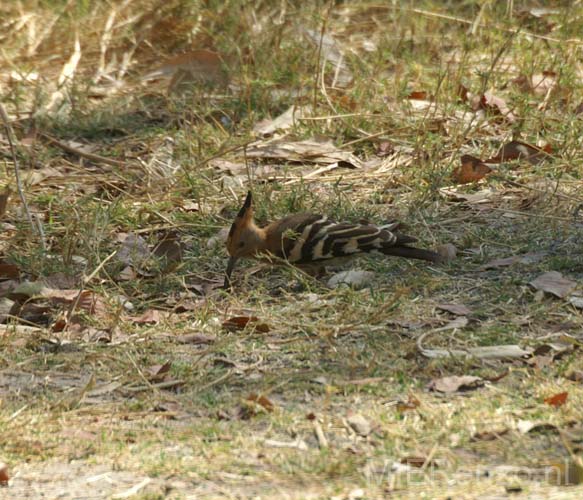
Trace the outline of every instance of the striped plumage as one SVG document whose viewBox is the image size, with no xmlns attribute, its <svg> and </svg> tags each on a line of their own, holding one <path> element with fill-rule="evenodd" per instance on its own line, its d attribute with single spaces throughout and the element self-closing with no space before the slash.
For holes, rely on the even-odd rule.
<svg viewBox="0 0 583 500">
<path fill-rule="evenodd" d="M 256 226 L 253 217 L 252 195 L 249 191 L 244 204 L 233 223 L 228 236 L 227 247 L 230 257 L 226 273 L 225 287 L 229 285 L 231 274 L 237 260 L 243 257 L 255 257 L 266 254 L 282 259 L 294 264 L 310 264 L 326 260 L 350 256 L 365 252 L 378 252 L 383 254 L 438 262 L 441 258 L 436 252 L 412 247 L 408 244 L 415 242 L 416 238 L 392 232 L 398 224 L 383 226 L 366 224 L 338 223 L 329 219 L 325 216 L 312 214 L 294 214 L 273 222 L 263 228 Z"/>
</svg>

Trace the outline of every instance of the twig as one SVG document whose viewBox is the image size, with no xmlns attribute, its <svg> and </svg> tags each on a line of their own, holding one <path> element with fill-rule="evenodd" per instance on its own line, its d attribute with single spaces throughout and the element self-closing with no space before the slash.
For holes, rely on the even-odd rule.
<svg viewBox="0 0 583 500">
<path fill-rule="evenodd" d="M 43 132 L 39 132 L 39 136 L 40 135 L 56 146 L 65 151 L 87 159 L 92 161 L 104 163 L 113 166 L 119 167 L 123 167 L 127 164 L 125 162 L 101 156 L 96 154 L 85 152 L 76 148 L 70 146 L 58 140 Z"/>
<path fill-rule="evenodd" d="M 129 351 L 128 352 L 127 350 L 126 355 L 136 370 L 141 379 L 145 382 L 146 385 L 149 389 L 154 390 L 154 385 L 151 383 L 137 364 L 135 360 Z M 139 391 L 143 390 L 141 387 Z"/>
<path fill-rule="evenodd" d="M 347 146 L 356 144 L 365 141 L 385 135 L 391 133 L 391 130 L 384 130 L 379 132 L 372 134 L 353 140 L 347 142 L 342 144 L 339 148 L 343 148 Z"/>
<path fill-rule="evenodd" d="M 344 114 L 339 114 L 323 116 L 305 117 L 298 117 L 296 121 L 323 121 L 327 120 L 347 118 L 351 117 L 370 118 L 374 118 L 385 119 L 387 118 L 378 113 L 346 113 Z"/>
<path fill-rule="evenodd" d="M 131 392 L 140 392 L 148 390 L 159 389 L 168 389 L 184 385 L 184 380 L 175 379 L 152 384 L 149 382 L 147 386 L 144 385 L 135 387 L 125 387 L 124 390 Z"/>
<path fill-rule="evenodd" d="M 490 28 L 498 29 L 504 32 L 515 34 L 519 33 L 523 36 L 533 38 L 565 44 L 583 45 L 583 40 L 577 38 L 561 39 L 544 35 L 537 34 L 532 32 L 519 29 L 506 28 L 496 24 L 488 24 L 480 22 L 476 26 L 487 29 Z M 430 17 L 452 21 L 471 26 L 475 24 L 475 19 L 474 21 L 450 15 L 414 8 L 413 9 L 405 9 L 412 13 Z"/>
<path fill-rule="evenodd" d="M 230 370 L 216 379 L 212 381 L 197 388 L 196 387 L 197 392 L 200 392 L 208 389 L 222 382 L 231 376 L 234 372 L 234 370 Z"/>
<path fill-rule="evenodd" d="M 116 255 L 117 250 L 109 254 L 94 270 L 88 277 L 84 278 L 80 289 L 75 299 L 71 304 L 67 313 L 66 318 L 67 323 L 69 322 L 72 316 L 78 305 L 86 285 L 92 280 L 108 261 Z"/>
<path fill-rule="evenodd" d="M 2 104 L 0 102 L 0 114 L 3 120 L 13 162 L 15 176 L 18 192 L 26 214 L 27 219 L 31 228 L 36 228 L 40 235 L 43 247 L 46 251 L 46 247 L 42 237 L 42 233 L 38 226 L 35 225 L 26 199 L 22 185 L 14 141 L 14 137 L 12 128 L 10 124 L 8 116 Z"/>
<path fill-rule="evenodd" d="M 317 420 L 314 420 L 313 424 L 314 430 L 320 449 L 323 449 L 328 448 L 328 442 L 326 437 L 320 424 Z"/>
<path fill-rule="evenodd" d="M 423 342 L 425 338 L 434 333 L 437 333 L 436 330 L 430 330 L 426 332 L 425 332 L 417 338 L 416 344 L 418 351 L 422 354 L 423 354 L 428 351 L 423 347 Z"/>
</svg>

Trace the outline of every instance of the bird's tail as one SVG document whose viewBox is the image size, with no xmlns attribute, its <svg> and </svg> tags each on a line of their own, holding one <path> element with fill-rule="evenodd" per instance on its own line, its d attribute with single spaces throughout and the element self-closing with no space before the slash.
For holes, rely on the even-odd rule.
<svg viewBox="0 0 583 500">
<path fill-rule="evenodd" d="M 442 257 L 439 253 L 429 250 L 421 249 L 404 245 L 400 246 L 389 246 L 383 247 L 380 251 L 386 255 L 397 256 L 407 258 L 423 260 L 438 263 L 442 261 Z"/>
</svg>

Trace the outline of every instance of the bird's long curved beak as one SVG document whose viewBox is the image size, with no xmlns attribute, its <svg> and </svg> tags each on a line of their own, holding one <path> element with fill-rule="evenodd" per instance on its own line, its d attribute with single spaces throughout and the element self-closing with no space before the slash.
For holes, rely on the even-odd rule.
<svg viewBox="0 0 583 500">
<path fill-rule="evenodd" d="M 224 288 L 229 288 L 231 285 L 231 275 L 238 259 L 237 257 L 230 256 L 225 274 Z"/>
</svg>

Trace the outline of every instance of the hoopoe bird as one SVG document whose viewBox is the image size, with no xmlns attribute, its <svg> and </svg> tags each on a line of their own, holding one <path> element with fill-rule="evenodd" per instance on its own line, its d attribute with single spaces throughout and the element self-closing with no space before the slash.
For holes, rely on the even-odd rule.
<svg viewBox="0 0 583 500">
<path fill-rule="evenodd" d="M 369 224 L 339 223 L 329 219 L 325 216 L 313 214 L 294 214 L 275 221 L 262 228 L 255 225 L 252 194 L 250 190 L 242 207 L 238 213 L 230 229 L 227 240 L 227 249 L 230 256 L 226 271 L 225 288 L 230 286 L 232 273 L 239 258 L 269 256 L 284 260 L 295 265 L 313 264 L 332 259 L 352 256 L 356 254 L 376 252 L 386 255 L 436 262 L 442 261 L 441 255 L 433 251 L 409 246 L 417 240 L 413 237 L 393 232 L 399 223 L 382 226 Z"/>
</svg>

